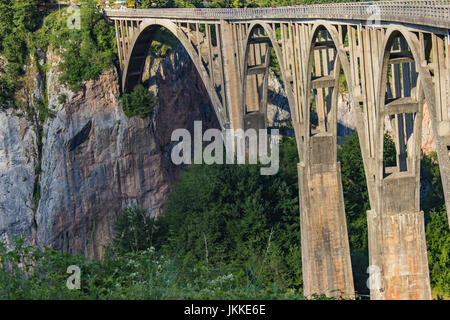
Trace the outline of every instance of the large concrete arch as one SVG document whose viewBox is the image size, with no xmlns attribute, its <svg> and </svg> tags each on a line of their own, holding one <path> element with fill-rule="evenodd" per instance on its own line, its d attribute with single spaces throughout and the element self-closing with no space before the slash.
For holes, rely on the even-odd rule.
<svg viewBox="0 0 450 320">
<path fill-rule="evenodd" d="M 312 77 L 311 79 L 314 56 L 315 41 L 320 31 L 325 30 L 330 35 L 336 51 L 335 64 L 334 68 L 336 85 L 337 83 L 338 85 L 340 68 L 342 67 L 345 78 L 349 87 L 349 99 L 351 104 L 354 105 L 352 88 L 354 84 L 351 77 L 350 66 L 348 60 L 347 55 L 343 49 L 341 40 L 339 38 L 339 33 L 333 25 L 326 21 L 319 21 L 314 24 L 311 30 L 308 41 L 308 46 L 306 50 L 307 54 L 305 77 L 304 108 L 303 107 L 305 123 L 303 135 L 307 141 L 311 138 L 309 133 L 311 118 L 310 120 L 309 97 L 312 87 Z M 334 90 L 333 94 L 334 98 L 332 104 L 333 112 L 337 113 L 337 99 L 338 91 Z M 332 125 L 337 126 L 337 114 L 333 121 L 336 122 Z"/>
<path fill-rule="evenodd" d="M 338 33 L 335 27 L 326 21 L 321 21 L 313 25 L 308 43 L 307 53 L 308 53 L 306 65 L 306 72 L 305 99 L 309 99 L 309 94 L 312 87 L 311 84 L 312 63 L 314 60 L 314 54 L 315 40 L 318 34 L 321 30 L 325 30 L 330 35 L 336 51 L 335 63 L 334 69 L 336 81 L 339 81 L 339 77 L 340 67 L 342 66 L 345 78 L 350 89 L 352 89 L 353 83 L 351 76 L 350 67 L 346 54 L 342 48 Z M 305 105 L 304 112 L 306 113 L 304 116 L 306 124 L 309 124 L 310 120 L 309 108 Z M 353 100 L 352 90 L 349 90 L 351 104 Z M 337 108 L 337 101 L 334 101 L 332 108 Z M 309 126 L 305 125 L 305 130 L 309 130 Z M 309 136 L 308 132 L 305 131 L 305 137 Z M 339 94 L 335 89 L 334 95 Z M 333 120 L 337 121 L 337 118 Z"/>
<path fill-rule="evenodd" d="M 122 75 L 122 87 L 124 91 L 130 91 L 130 77 L 134 76 L 141 77 L 145 60 L 142 57 L 142 52 L 148 52 L 148 49 L 151 44 L 153 35 L 151 33 L 160 28 L 163 27 L 170 31 L 180 42 L 189 55 L 195 66 L 204 84 L 209 96 L 221 128 L 224 129 L 225 119 L 223 119 L 221 111 L 223 107 L 205 68 L 202 63 L 200 58 L 190 41 L 183 31 L 176 24 L 169 20 L 165 19 L 144 19 L 141 23 L 132 38 L 126 59 Z M 133 63 L 136 63 L 138 69 L 131 73 L 130 67 Z M 140 50 L 136 50 L 137 46 L 142 46 Z M 136 62 L 139 58 L 141 62 Z"/>
<path fill-rule="evenodd" d="M 386 47 L 394 36 L 400 34 L 406 41 L 412 53 L 413 57 L 416 62 L 416 68 L 418 73 L 421 86 L 430 115 L 431 125 L 436 147 L 444 192 L 446 207 L 450 208 L 450 175 L 448 174 L 450 171 L 450 164 L 447 147 L 444 142 L 440 139 L 439 125 L 436 107 L 436 98 L 433 78 L 430 72 L 429 68 L 424 67 L 422 61 L 427 59 L 430 57 L 422 56 L 420 51 L 421 45 L 416 35 L 405 27 L 403 26 L 393 26 L 386 30 L 384 42 L 381 48 L 385 50 L 383 58 L 380 62 L 380 68 L 384 68 L 384 63 L 387 58 Z M 378 88 L 376 88 L 381 96 L 382 84 L 383 86 L 382 79 L 379 79 Z M 447 213 L 449 225 L 450 227 L 450 210 L 447 208 Z M 378 103 L 383 103 L 384 99 L 378 99 Z M 422 52 L 426 55 L 428 52 Z M 378 111 L 380 106 L 377 106 Z"/>
<path fill-rule="evenodd" d="M 313 42 L 316 37 L 318 32 L 322 29 L 325 29 L 330 35 L 337 51 L 338 57 L 343 69 L 344 75 L 346 79 L 349 86 L 353 85 L 353 81 L 350 70 L 350 65 L 348 61 L 348 57 L 346 53 L 343 48 L 343 42 L 342 44 L 343 39 L 339 39 L 339 34 L 335 26 L 327 21 L 323 20 L 319 20 L 313 25 L 308 43 L 309 47 L 306 49 L 309 54 L 309 59 L 311 58 Z M 351 97 L 353 93 L 351 90 L 349 93 Z"/>
<path fill-rule="evenodd" d="M 243 91 L 241 95 L 241 111 L 243 115 L 244 113 L 245 102 L 246 96 L 245 94 L 246 86 L 247 67 L 249 54 L 250 45 L 249 41 L 255 29 L 259 27 L 263 28 L 270 40 L 271 45 L 275 52 L 277 59 L 279 63 L 283 82 L 284 83 L 288 101 L 291 113 L 291 118 L 295 119 L 296 117 L 297 107 L 295 103 L 294 92 L 292 87 L 287 79 L 285 68 L 285 63 L 281 49 L 279 44 L 276 38 L 274 31 L 266 22 L 262 21 L 253 21 L 249 26 L 247 32 L 245 36 L 245 49 L 243 58 L 241 62 L 241 68 L 242 72 L 241 79 L 241 87 Z M 297 130 L 295 130 L 296 137 L 298 135 Z M 268 67 L 266 71 L 267 73 L 269 68 Z M 270 54 L 268 58 L 270 61 Z"/>
</svg>

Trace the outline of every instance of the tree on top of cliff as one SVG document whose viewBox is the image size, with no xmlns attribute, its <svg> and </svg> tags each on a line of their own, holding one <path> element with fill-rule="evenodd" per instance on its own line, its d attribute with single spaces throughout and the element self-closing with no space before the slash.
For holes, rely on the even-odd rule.
<svg viewBox="0 0 450 320">
<path fill-rule="evenodd" d="M 60 80 L 67 84 L 73 91 L 77 91 L 81 86 L 83 81 L 94 79 L 99 76 L 101 72 L 107 68 L 117 64 L 117 60 L 114 28 L 108 25 L 103 16 L 97 9 L 97 4 L 95 0 L 83 0 L 81 8 L 81 30 L 71 30 L 69 40 L 63 44 L 64 49 L 62 53 L 63 61 L 60 65 L 61 75 Z M 66 36 L 63 31 L 60 36 Z"/>
</svg>

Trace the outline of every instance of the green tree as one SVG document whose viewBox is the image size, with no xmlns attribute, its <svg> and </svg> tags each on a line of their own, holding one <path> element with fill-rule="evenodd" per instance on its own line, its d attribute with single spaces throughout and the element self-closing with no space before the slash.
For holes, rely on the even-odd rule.
<svg viewBox="0 0 450 320">
<path fill-rule="evenodd" d="M 153 93 L 147 89 L 142 85 L 137 85 L 131 93 L 126 93 L 122 95 L 121 99 L 123 107 L 124 112 L 127 117 L 138 116 L 143 118 L 149 114 L 153 109 L 156 103 L 156 99 Z"/>
<path fill-rule="evenodd" d="M 175 1 L 173 0 L 142 0 L 141 3 L 140 7 L 143 8 L 152 8 L 154 7 L 153 4 L 157 7 L 165 8 L 174 7 L 175 5 Z"/>
<path fill-rule="evenodd" d="M 61 26 L 61 29 L 57 37 L 52 38 L 52 42 L 66 49 L 62 51 L 63 60 L 59 67 L 62 73 L 59 79 L 65 83 L 74 91 L 80 90 L 83 81 L 94 79 L 100 75 L 102 71 L 117 63 L 116 49 L 114 28 L 106 23 L 105 19 L 101 13 L 97 10 L 97 2 L 94 0 L 83 0 L 81 10 L 81 30 L 72 30 L 68 31 L 65 25 Z"/>
<path fill-rule="evenodd" d="M 345 138 L 344 144 L 338 148 L 337 158 L 341 165 L 341 172 L 344 200 L 351 257 L 355 289 L 358 294 L 368 294 L 368 289 L 366 285 L 367 275 L 366 270 L 368 266 L 368 242 L 367 217 L 366 213 L 370 208 L 368 193 L 365 174 L 359 141 L 358 133 L 353 133 Z"/>
<path fill-rule="evenodd" d="M 200 261 L 214 265 L 227 265 L 242 273 L 250 265 L 255 266 L 250 276 L 255 280 L 264 278 L 268 281 L 282 281 L 288 285 L 297 288 L 301 286 L 300 238 L 298 212 L 297 180 L 295 168 L 298 161 L 295 140 L 292 139 L 281 146 L 281 166 L 278 174 L 274 176 L 260 176 L 260 165 L 192 165 L 187 172 L 181 174 L 179 183 L 174 186 L 174 190 L 169 196 L 167 208 L 160 219 L 169 228 L 168 247 L 171 252 L 178 252 L 185 263 L 190 264 Z M 294 177 L 286 177 L 294 173 Z"/>
<path fill-rule="evenodd" d="M 135 207 L 130 207 L 122 210 L 121 215 L 114 221 L 113 228 L 113 234 L 112 245 L 109 249 L 116 255 L 124 255 L 125 253 L 141 251 L 151 247 L 158 242 L 158 237 L 160 234 L 159 228 L 155 222 L 154 218 L 151 218 L 145 210 Z"/>
<path fill-rule="evenodd" d="M 21 29 L 24 31 L 34 31 L 40 26 L 41 22 L 41 14 L 39 10 L 40 5 L 45 1 L 41 0 L 29 0 L 25 1 L 21 0 L 13 0 L 13 20 L 15 27 Z"/>
<path fill-rule="evenodd" d="M 447 213 L 444 206 L 437 210 L 433 208 L 428 214 L 428 222 L 426 226 L 426 233 L 428 257 L 431 282 L 434 295 L 438 298 L 443 298 L 450 299 L 450 293 L 450 233 L 448 225 Z"/>
</svg>

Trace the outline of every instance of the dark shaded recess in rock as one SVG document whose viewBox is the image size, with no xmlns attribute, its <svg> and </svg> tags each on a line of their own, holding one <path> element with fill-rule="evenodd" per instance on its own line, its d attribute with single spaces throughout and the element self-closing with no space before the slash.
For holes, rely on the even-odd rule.
<svg viewBox="0 0 450 320">
<path fill-rule="evenodd" d="M 68 147 L 70 152 L 74 150 L 80 145 L 84 143 L 84 142 L 88 140 L 89 136 L 92 126 L 92 120 L 89 120 L 83 128 L 71 139 L 67 142 Z"/>
</svg>

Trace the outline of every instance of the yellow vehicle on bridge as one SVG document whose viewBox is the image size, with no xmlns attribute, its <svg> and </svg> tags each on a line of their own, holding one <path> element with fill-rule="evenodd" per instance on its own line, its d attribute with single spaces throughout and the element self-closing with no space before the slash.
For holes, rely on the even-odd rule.
<svg viewBox="0 0 450 320">
<path fill-rule="evenodd" d="M 126 4 L 127 8 L 136 8 L 136 1 L 126 1 Z"/>
</svg>

